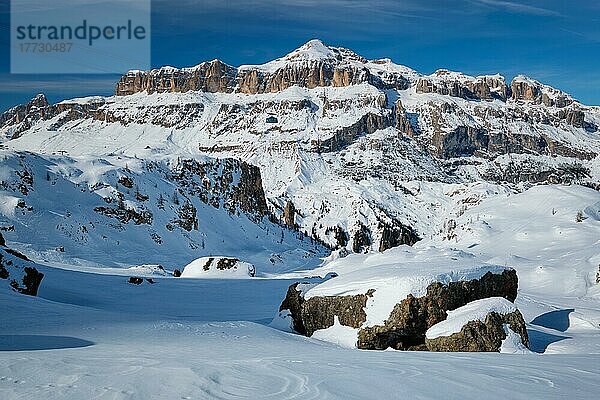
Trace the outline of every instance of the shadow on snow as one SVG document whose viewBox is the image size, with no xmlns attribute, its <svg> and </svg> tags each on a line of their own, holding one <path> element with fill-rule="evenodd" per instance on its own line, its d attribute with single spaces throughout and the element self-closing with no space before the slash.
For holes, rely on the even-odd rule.
<svg viewBox="0 0 600 400">
<path fill-rule="evenodd" d="M 22 351 L 41 350 L 62 349 L 88 347 L 93 345 L 96 343 L 90 341 L 73 337 L 63 336 L 33 335 L 0 335 L 0 351 Z"/>
<path fill-rule="evenodd" d="M 563 309 L 549 312 L 543 314 L 538 316 L 531 321 L 531 324 L 537 325 L 543 327 L 553 329 L 561 332 L 565 332 L 569 328 L 570 324 L 569 320 L 569 316 L 575 309 Z"/>
</svg>

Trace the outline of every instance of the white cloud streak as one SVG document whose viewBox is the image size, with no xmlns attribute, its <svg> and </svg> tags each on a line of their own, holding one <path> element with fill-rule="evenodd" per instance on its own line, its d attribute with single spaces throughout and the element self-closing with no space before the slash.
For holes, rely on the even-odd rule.
<svg viewBox="0 0 600 400">
<path fill-rule="evenodd" d="M 527 4 L 519 3 L 503 0 L 471 0 L 472 3 L 474 3 L 510 12 L 533 15 L 544 16 L 561 16 L 561 14 L 553 10 L 548 9 Z"/>
</svg>

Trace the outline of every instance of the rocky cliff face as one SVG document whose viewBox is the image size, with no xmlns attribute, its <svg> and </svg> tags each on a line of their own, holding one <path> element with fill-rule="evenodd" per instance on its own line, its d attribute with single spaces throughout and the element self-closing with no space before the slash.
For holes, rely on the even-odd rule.
<svg viewBox="0 0 600 400">
<path fill-rule="evenodd" d="M 511 83 L 510 88 L 512 99 L 517 101 L 521 100 L 531 102 L 534 104 L 542 104 L 548 107 L 554 107 L 563 108 L 573 103 L 574 101 L 569 95 L 551 87 L 524 76 L 517 76 Z"/>
<path fill-rule="evenodd" d="M 193 91 L 254 94 L 279 92 L 295 85 L 311 89 L 328 86 L 341 87 L 367 83 L 383 89 L 406 89 L 409 85 L 408 79 L 400 75 L 391 76 L 383 74 L 375 74 L 366 66 L 367 60 L 346 49 L 326 47 L 318 39 L 309 42 L 297 50 L 280 59 L 262 66 L 244 66 L 237 68 L 228 65 L 219 60 L 203 63 L 191 68 L 178 69 L 170 67 L 165 67 L 150 71 L 131 71 L 122 77 L 116 86 L 115 95 L 128 95 L 144 91 L 148 93 L 179 92 Z"/>
<path fill-rule="evenodd" d="M 489 75 L 473 77 L 442 69 L 431 75 L 419 77 L 415 84 L 416 92 L 420 94 L 432 93 L 471 100 L 485 100 L 490 101 L 495 99 L 505 102 L 509 99 L 516 101 L 525 101 L 533 104 L 561 108 L 571 105 L 574 101 L 572 97 L 561 91 L 521 75 L 514 78 L 508 86 L 502 75 Z"/>
<path fill-rule="evenodd" d="M 330 138 L 317 142 L 313 142 L 313 150 L 317 152 L 337 152 L 347 147 L 351 144 L 354 143 L 357 137 L 366 134 L 373 133 L 378 130 L 386 128 L 391 125 L 391 120 L 387 115 L 369 114 L 365 114 L 357 121 L 351 125 L 340 129 L 333 134 Z"/>
<path fill-rule="evenodd" d="M 203 162 L 191 159 L 181 160 L 173 171 L 173 177 L 181 186 L 186 193 L 199 198 L 203 202 L 217 208 L 222 207 L 232 214 L 244 213 L 256 221 L 261 219 L 269 214 L 265 196 L 262 185 L 260 170 L 256 167 L 247 163 L 232 159 L 214 160 Z"/>
<path fill-rule="evenodd" d="M 14 107 L 0 115 L 0 126 L 14 125 L 23 122 L 27 116 L 36 111 L 44 108 L 49 104 L 44 94 L 37 94 L 28 104 L 21 105 Z"/>
<path fill-rule="evenodd" d="M 128 95 L 144 91 L 148 93 L 199 91 L 210 92 L 231 92 L 236 82 L 237 69 L 217 60 L 208 62 L 205 62 L 193 68 L 180 69 L 169 67 L 164 67 L 156 70 L 148 71 L 130 71 L 120 79 L 116 86 L 116 95 Z"/>
<path fill-rule="evenodd" d="M 599 153 L 590 146 L 581 147 L 557 137 L 556 130 L 570 132 L 578 128 L 583 135 L 597 131 L 595 123 L 590 120 L 586 121 L 586 113 L 575 103 L 560 108 L 554 107 L 550 108 L 524 105 L 510 102 L 504 107 L 488 107 L 483 104 L 460 103 L 439 99 L 418 104 L 414 110 L 420 115 L 419 125 L 421 132 L 413 137 L 424 145 L 433 145 L 436 156 L 444 158 L 462 157 L 476 155 L 486 158 L 494 158 L 503 154 L 516 153 L 521 154 L 526 153 L 592 159 Z M 522 124 L 537 127 L 535 132 L 521 129 Z"/>
<path fill-rule="evenodd" d="M 122 125 L 148 123 L 166 128 L 189 126 L 198 121 L 204 110 L 204 105 L 200 103 L 192 103 L 175 105 L 156 105 L 132 104 L 130 109 L 126 111 L 122 109 L 114 109 L 110 107 L 111 103 L 103 98 L 91 98 L 84 102 L 73 102 L 67 101 L 55 104 L 41 103 L 22 112 L 21 116 L 12 118 L 7 115 L 10 111 L 2 115 L 7 119 L 5 127 L 5 135 L 12 139 L 18 138 L 34 124 L 41 121 L 53 121 L 47 126 L 48 130 L 57 131 L 69 123 L 84 119 L 90 119 L 104 123 L 118 123 Z M 21 118 L 21 122 L 14 125 L 11 121 Z M 28 105 L 37 100 L 35 97 Z"/>
<path fill-rule="evenodd" d="M 490 100 L 497 99 L 503 101 L 507 100 L 508 89 L 504 77 L 499 75 L 487 76 L 470 77 L 460 73 L 452 72 L 445 70 L 438 70 L 432 75 L 419 78 L 416 83 L 416 92 L 421 94 L 426 93 L 433 93 L 472 100 Z"/>
<path fill-rule="evenodd" d="M 30 128 L 35 121 L 45 118 L 49 104 L 44 94 L 39 94 L 26 104 L 14 107 L 0 115 L 0 128 L 8 128 L 11 132 L 11 137 L 18 137 L 19 134 Z"/>
</svg>

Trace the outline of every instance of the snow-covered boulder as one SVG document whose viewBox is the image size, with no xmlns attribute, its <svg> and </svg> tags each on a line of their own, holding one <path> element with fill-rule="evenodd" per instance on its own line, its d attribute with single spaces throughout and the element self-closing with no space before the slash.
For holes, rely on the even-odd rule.
<svg viewBox="0 0 600 400">
<path fill-rule="evenodd" d="M 447 319 L 436 324 L 426 331 L 426 345 L 428 350 L 433 351 L 478 352 L 498 352 L 503 350 L 507 352 L 526 351 L 529 344 L 525 323 L 522 315 L 512 302 L 500 297 L 494 297 L 474 301 L 447 313 Z"/>
<path fill-rule="evenodd" d="M 197 259 L 186 265 L 181 275 L 182 278 L 245 278 L 254 277 L 256 271 L 254 265 L 241 261 L 237 258 L 225 257 L 203 257 Z"/>
<path fill-rule="evenodd" d="M 425 349 L 425 334 L 430 327 L 446 319 L 447 311 L 456 309 L 476 300 L 492 297 L 502 297 L 511 302 L 516 299 L 518 282 L 516 272 L 510 268 L 480 263 L 469 254 L 458 251 L 440 251 L 436 249 L 415 250 L 407 248 L 397 248 L 375 255 L 353 255 L 333 262 L 324 269 L 336 267 L 340 275 L 336 278 L 306 289 L 302 284 L 291 285 L 279 311 L 288 309 L 293 320 L 293 329 L 310 337 L 317 331 L 331 328 L 336 320 L 340 325 L 356 329 L 356 347 L 363 349 Z"/>
</svg>

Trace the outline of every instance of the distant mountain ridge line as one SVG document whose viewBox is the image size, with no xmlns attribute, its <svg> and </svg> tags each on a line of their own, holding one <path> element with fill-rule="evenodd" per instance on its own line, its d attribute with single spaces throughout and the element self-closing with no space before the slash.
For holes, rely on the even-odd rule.
<svg viewBox="0 0 600 400">
<path fill-rule="evenodd" d="M 414 86 L 418 93 L 434 93 L 475 100 L 522 100 L 561 108 L 575 102 L 571 95 L 522 75 L 515 76 L 509 84 L 501 74 L 472 76 L 457 72 L 440 69 L 430 75 L 421 74 L 411 68 L 393 63 L 389 58 L 369 60 L 346 48 L 326 46 L 319 39 L 314 39 L 281 58 L 259 65 L 243 65 L 235 67 L 217 59 L 204 62 L 192 67 L 178 68 L 167 66 L 147 71 L 132 70 L 122 76 L 115 88 L 115 95 L 127 95 L 144 91 L 150 93 L 195 91 L 250 94 L 279 92 L 295 85 L 310 88 L 330 86 L 339 87 L 367 83 L 381 89 L 405 90 Z"/>
</svg>

